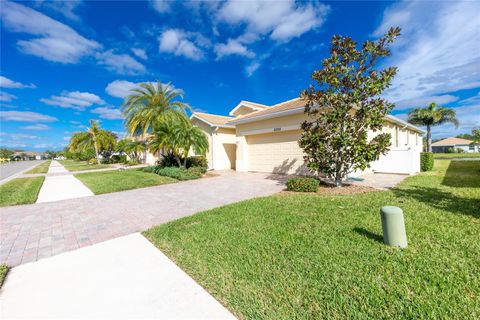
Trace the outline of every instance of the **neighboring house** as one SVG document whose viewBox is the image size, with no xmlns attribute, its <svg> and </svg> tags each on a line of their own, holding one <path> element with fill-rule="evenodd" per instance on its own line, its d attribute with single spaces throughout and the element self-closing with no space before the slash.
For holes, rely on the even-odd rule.
<svg viewBox="0 0 480 320">
<path fill-rule="evenodd" d="M 473 141 L 465 139 L 453 137 L 451 137 L 432 143 L 432 152 L 437 153 L 448 153 L 452 148 L 454 152 L 457 152 L 457 149 L 460 149 L 468 153 L 480 152 L 479 146 L 473 145 Z"/>
<path fill-rule="evenodd" d="M 298 144 L 298 140 L 301 135 L 301 124 L 308 118 L 304 113 L 305 104 L 301 99 L 297 98 L 271 106 L 242 101 L 229 113 L 231 117 L 196 112 L 191 116 L 191 120 L 205 131 L 209 139 L 210 147 L 207 157 L 210 169 L 220 170 L 225 169 L 234 169 L 238 171 L 248 171 L 274 173 L 299 174 L 309 173 L 303 161 L 303 151 Z M 422 130 L 394 116 L 387 115 L 382 132 L 389 132 L 392 136 L 392 145 L 389 152 L 373 163 L 366 172 L 375 172 L 413 174 L 420 171 L 420 159 L 419 155 L 422 149 Z M 376 133 L 372 131 L 368 135 L 373 138 Z"/>
<path fill-rule="evenodd" d="M 16 151 L 12 156 L 13 159 L 18 160 L 40 160 L 45 158 L 45 156 L 43 153 L 35 152 Z"/>
</svg>

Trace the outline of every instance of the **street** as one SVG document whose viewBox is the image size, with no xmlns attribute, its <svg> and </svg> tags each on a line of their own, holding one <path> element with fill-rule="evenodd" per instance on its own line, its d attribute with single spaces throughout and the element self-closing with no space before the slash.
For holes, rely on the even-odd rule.
<svg viewBox="0 0 480 320">
<path fill-rule="evenodd" d="M 45 161 L 46 160 L 34 160 L 32 161 L 19 161 L 7 163 L 0 165 L 0 181 L 15 174 L 19 173 L 27 169 L 35 166 Z"/>
</svg>

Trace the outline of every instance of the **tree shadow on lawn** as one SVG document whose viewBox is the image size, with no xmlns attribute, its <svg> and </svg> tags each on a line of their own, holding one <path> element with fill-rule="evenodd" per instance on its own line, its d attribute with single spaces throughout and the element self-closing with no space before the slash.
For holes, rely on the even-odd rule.
<svg viewBox="0 0 480 320">
<path fill-rule="evenodd" d="M 352 229 L 355 232 L 372 240 L 376 241 L 380 243 L 383 243 L 383 236 L 372 232 L 364 228 L 360 227 L 356 227 Z"/>
<path fill-rule="evenodd" d="M 442 185 L 459 188 L 480 188 L 480 161 L 451 161 L 447 169 L 444 177 L 442 183 Z"/>
<path fill-rule="evenodd" d="M 410 198 L 424 203 L 433 208 L 457 214 L 468 215 L 478 219 L 480 218 L 480 199 L 461 197 L 449 192 L 446 192 L 436 188 L 424 187 L 415 186 L 408 189 L 399 189 L 395 188 L 391 190 L 397 197 Z"/>
</svg>

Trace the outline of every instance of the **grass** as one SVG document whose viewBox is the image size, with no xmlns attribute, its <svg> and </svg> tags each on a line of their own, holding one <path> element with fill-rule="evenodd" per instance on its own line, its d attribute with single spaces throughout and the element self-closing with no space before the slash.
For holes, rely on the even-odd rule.
<svg viewBox="0 0 480 320">
<path fill-rule="evenodd" d="M 65 160 L 60 160 L 62 161 L 57 161 L 62 165 L 69 171 L 77 171 L 90 170 L 94 170 L 108 168 L 112 167 L 111 165 L 107 164 L 100 164 L 92 165 L 87 163 L 89 162 L 85 161 Z"/>
<path fill-rule="evenodd" d="M 33 203 L 37 200 L 38 194 L 45 178 L 46 177 L 40 176 L 42 177 L 24 178 L 20 178 L 14 179 L 4 184 L 0 185 L 0 207 L 16 205 L 23 204 L 29 204 Z"/>
<path fill-rule="evenodd" d="M 157 174 L 145 172 L 137 169 L 131 169 L 131 170 L 95 172 L 76 174 L 75 176 L 80 180 L 95 194 L 101 194 L 121 191 L 170 183 L 177 182 L 177 180 L 172 178 L 157 175 Z"/>
<path fill-rule="evenodd" d="M 391 318 L 402 319 L 445 318 L 480 319 L 480 209 L 480 161 L 444 161 L 438 160 L 434 171 L 408 178 L 395 189 L 389 191 L 339 196 L 325 196 L 310 194 L 282 194 L 241 202 L 201 213 L 150 229 L 143 234 L 238 317 L 242 319 L 381 319 Z M 383 205 L 396 205 L 404 210 L 409 247 L 404 250 L 383 246 L 379 210 Z"/>
<path fill-rule="evenodd" d="M 434 159 L 446 159 L 465 158 L 479 158 L 480 160 L 480 153 L 434 153 Z"/>
<path fill-rule="evenodd" d="M 32 174 L 47 173 L 50 165 L 51 164 L 51 160 L 48 160 L 42 163 L 30 170 L 25 173 L 29 174 Z"/>
<path fill-rule="evenodd" d="M 3 264 L 1 264 L 0 267 L 0 288 L 1 288 L 3 284 L 7 274 L 9 270 L 9 267 L 7 265 Z"/>
</svg>

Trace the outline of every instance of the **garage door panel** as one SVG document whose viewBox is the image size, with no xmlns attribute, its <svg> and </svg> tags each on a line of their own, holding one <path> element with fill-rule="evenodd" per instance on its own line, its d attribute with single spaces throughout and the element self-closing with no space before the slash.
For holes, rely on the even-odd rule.
<svg viewBox="0 0 480 320">
<path fill-rule="evenodd" d="M 281 132 L 264 134 L 247 136 L 247 140 L 249 147 L 248 157 L 249 159 L 249 171 L 282 173 L 295 174 L 302 174 L 306 172 L 303 159 L 303 153 L 301 149 L 298 145 L 298 140 L 300 137 L 300 130 L 295 131 Z"/>
</svg>

